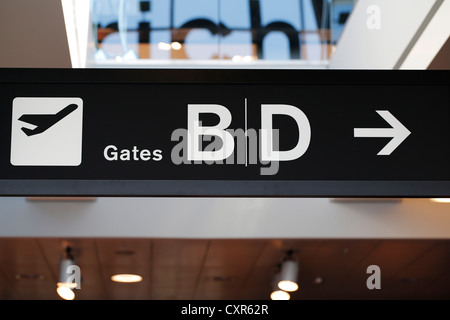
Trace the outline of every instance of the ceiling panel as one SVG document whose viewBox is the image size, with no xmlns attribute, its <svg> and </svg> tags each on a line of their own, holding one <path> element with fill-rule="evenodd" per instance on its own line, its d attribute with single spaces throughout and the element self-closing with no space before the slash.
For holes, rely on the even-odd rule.
<svg viewBox="0 0 450 320">
<path fill-rule="evenodd" d="M 159 287 L 159 288 L 152 291 L 152 299 L 157 300 L 190 300 L 194 299 L 193 290 L 192 288 L 187 289 L 183 288 L 173 287 Z"/>
<path fill-rule="evenodd" d="M 440 241 L 427 250 L 424 254 L 422 254 L 418 260 L 411 264 L 402 272 L 402 276 L 406 278 L 434 278 L 438 276 L 442 276 L 448 272 L 450 267 L 450 248 L 447 241 Z"/>
<path fill-rule="evenodd" d="M 20 298 L 14 290 L 12 290 L 12 286 L 8 280 L 8 278 L 7 278 L 0 269 L 0 299 L 16 299 Z"/>
<path fill-rule="evenodd" d="M 158 239 L 153 241 L 153 251 L 154 265 L 155 267 L 176 266 L 189 266 L 193 267 L 195 266 L 199 267 L 202 265 L 209 243 L 207 240 L 197 240 L 193 239 L 183 240 L 182 241 L 174 239 Z"/>
<path fill-rule="evenodd" d="M 82 272 L 81 287 L 79 290 L 74 290 L 77 299 L 99 299 L 103 300 L 108 299 L 106 286 L 105 286 L 103 277 L 102 270 L 98 264 L 96 265 L 90 263 L 85 265 L 80 265 L 80 268 L 82 268 Z"/>
<path fill-rule="evenodd" d="M 170 287 L 193 288 L 197 283 L 200 271 L 200 267 L 182 266 L 170 266 L 166 267 L 153 267 L 152 281 L 152 285 L 154 288 L 165 287 Z"/>
<path fill-rule="evenodd" d="M 439 241 L 423 254 L 413 263 L 409 264 L 406 268 L 397 275 L 398 282 L 400 282 L 394 289 L 398 291 L 402 291 L 403 287 L 407 286 L 407 291 L 409 295 L 424 295 L 430 292 L 430 288 L 436 285 L 436 283 L 449 274 L 450 266 L 450 249 L 448 241 Z M 448 287 L 448 292 L 450 292 L 450 287 Z"/>
<path fill-rule="evenodd" d="M 13 290 L 24 299 L 53 299 L 57 298 L 56 287 L 56 282 L 49 269 L 45 264 L 35 264 L 31 261 L 13 265 L 2 266 L 2 270 L 12 285 Z"/>
<path fill-rule="evenodd" d="M 323 241 L 318 249 L 311 255 L 300 261 L 300 276 L 303 280 L 302 285 L 303 293 L 311 292 L 319 292 L 323 294 L 326 292 L 337 292 L 343 294 L 354 289 L 347 284 L 351 281 L 347 278 L 352 278 L 356 275 L 360 274 L 364 274 L 365 270 L 360 270 L 354 267 L 361 261 L 378 245 L 379 241 L 359 240 L 337 240 L 333 241 Z M 315 281 L 318 278 L 323 279 L 319 286 Z M 365 280 L 357 282 L 365 286 Z"/>
<path fill-rule="evenodd" d="M 424 253 L 435 245 L 436 245 L 437 241 L 425 241 L 427 242 L 410 240 L 393 240 L 389 241 L 382 241 L 364 260 L 360 265 L 361 270 L 362 268 L 375 264 L 379 265 L 383 273 L 383 278 L 388 278 L 396 275 L 409 265 L 421 257 Z"/>
<path fill-rule="evenodd" d="M 4 264 L 11 265 L 11 266 L 23 263 L 28 263 L 32 262 L 36 264 L 45 264 L 45 261 L 42 255 L 40 248 L 36 239 L 28 238 L 0 238 L 0 263 Z"/>
<path fill-rule="evenodd" d="M 386 240 L 353 239 L 346 240 L 324 239 L 260 239 L 256 240 L 238 239 L 102 239 L 84 238 L 73 239 L 51 238 L 41 239 L 21 238 L 0 238 L 0 299 L 60 299 L 56 293 L 56 284 L 61 254 L 67 243 L 71 246 L 82 272 L 81 290 L 75 290 L 76 299 L 246 299 L 269 299 L 273 277 L 288 250 L 293 250 L 294 256 L 300 262 L 299 281 L 299 290 L 291 295 L 292 299 L 414 299 L 420 298 L 439 299 L 450 299 L 450 241 L 438 240 Z M 381 267 L 381 290 L 369 290 L 366 286 L 367 275 L 366 270 L 371 263 Z M 117 273 L 136 273 L 143 277 L 143 282 L 126 284 L 112 282 L 110 276 Z"/>
<path fill-rule="evenodd" d="M 426 288 L 424 293 L 431 299 L 446 299 L 446 300 L 450 299 L 450 273 L 447 273 L 443 276 L 438 278 L 427 288 Z"/>
<path fill-rule="evenodd" d="M 246 267 L 242 268 L 238 266 L 233 267 L 226 265 L 227 266 L 211 267 L 204 267 L 201 273 L 198 284 L 196 288 L 195 295 L 196 299 L 217 299 L 217 294 L 230 295 L 236 295 L 246 279 L 248 275 L 248 268 Z"/>
<path fill-rule="evenodd" d="M 238 267 L 244 269 L 250 269 L 256 263 L 257 259 L 266 245 L 268 241 L 260 240 L 236 240 L 212 240 L 210 243 L 204 264 L 208 267 L 232 267 L 230 268 Z"/>
<path fill-rule="evenodd" d="M 96 239 L 95 241 L 96 251 L 101 264 L 106 267 L 114 265 L 127 266 L 132 266 L 139 265 L 148 267 L 150 265 L 151 249 L 151 240 L 147 239 Z"/>
<path fill-rule="evenodd" d="M 5 279 L 11 291 L 10 294 L 3 293 L 3 295 L 9 296 L 13 299 L 18 296 L 23 299 L 57 299 L 55 279 L 44 257 L 36 239 L 26 238 L 14 239 L 8 238 L 4 238 L 0 240 L 0 272 Z"/>
</svg>

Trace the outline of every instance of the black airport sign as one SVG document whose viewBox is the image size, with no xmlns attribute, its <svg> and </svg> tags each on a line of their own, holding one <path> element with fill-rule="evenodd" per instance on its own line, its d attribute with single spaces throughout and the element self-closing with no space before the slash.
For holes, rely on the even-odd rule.
<svg viewBox="0 0 450 320">
<path fill-rule="evenodd" d="M 244 70 L 181 70 L 35 69 L 0 69 L 0 100 L 2 107 L 0 145 L 3 151 L 0 160 L 0 194 L 6 196 L 24 195 L 47 196 L 191 196 L 354 197 L 450 197 L 450 83 L 448 71 Z"/>
</svg>

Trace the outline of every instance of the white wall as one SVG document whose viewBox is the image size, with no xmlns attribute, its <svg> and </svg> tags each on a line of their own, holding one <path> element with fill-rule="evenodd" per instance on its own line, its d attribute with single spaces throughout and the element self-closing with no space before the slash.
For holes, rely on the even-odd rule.
<svg viewBox="0 0 450 320">
<path fill-rule="evenodd" d="M 333 69 L 398 69 L 407 57 L 414 46 L 421 37 L 430 37 L 429 33 L 422 34 L 429 22 L 433 20 L 437 12 L 446 9 L 442 6 L 443 0 L 358 0 L 347 22 L 330 62 L 329 67 Z M 449 37 L 448 29 L 436 29 L 432 32 L 444 34 L 445 39 Z M 435 56 L 440 48 L 433 48 Z M 444 0 L 444 3 L 450 1 Z"/>
<path fill-rule="evenodd" d="M 430 64 L 450 36 L 450 1 L 446 0 L 442 4 L 431 21 L 424 30 L 422 35 L 415 44 L 401 66 L 401 69 L 426 69 Z"/>
</svg>

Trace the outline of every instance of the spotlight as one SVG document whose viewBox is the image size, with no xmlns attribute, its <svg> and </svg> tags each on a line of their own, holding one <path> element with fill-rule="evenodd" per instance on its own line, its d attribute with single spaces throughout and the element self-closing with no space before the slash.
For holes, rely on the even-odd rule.
<svg viewBox="0 0 450 320">
<path fill-rule="evenodd" d="M 290 300 L 290 296 L 289 293 L 279 289 L 278 286 L 279 278 L 280 274 L 279 273 L 275 275 L 274 279 L 272 292 L 270 296 L 271 300 Z"/>
<path fill-rule="evenodd" d="M 67 271 L 69 267 L 75 265 L 74 257 L 71 252 L 71 247 L 66 247 L 62 258 L 60 262 L 59 282 L 57 284 L 57 292 L 60 297 L 66 300 L 73 300 L 75 297 L 75 293 L 71 290 L 75 288 L 80 284 L 72 281 L 72 274 L 68 273 Z"/>
<path fill-rule="evenodd" d="M 281 269 L 279 278 L 278 287 L 284 291 L 291 292 L 298 290 L 298 286 L 297 281 L 299 267 L 297 261 L 292 260 L 292 255 L 293 251 L 288 251 L 287 257 L 283 263 Z"/>
<path fill-rule="evenodd" d="M 289 293 L 279 289 L 277 290 L 272 292 L 270 296 L 271 300 L 290 300 L 290 296 Z"/>
</svg>

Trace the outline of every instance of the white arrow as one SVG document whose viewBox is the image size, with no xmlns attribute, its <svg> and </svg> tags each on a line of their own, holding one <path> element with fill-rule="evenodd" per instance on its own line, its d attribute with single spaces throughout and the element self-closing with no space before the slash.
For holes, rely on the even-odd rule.
<svg viewBox="0 0 450 320">
<path fill-rule="evenodd" d="M 391 137 L 392 139 L 377 155 L 389 155 L 412 133 L 387 110 L 376 110 L 377 113 L 387 122 L 391 125 L 391 128 L 354 128 L 354 137 Z"/>
</svg>

